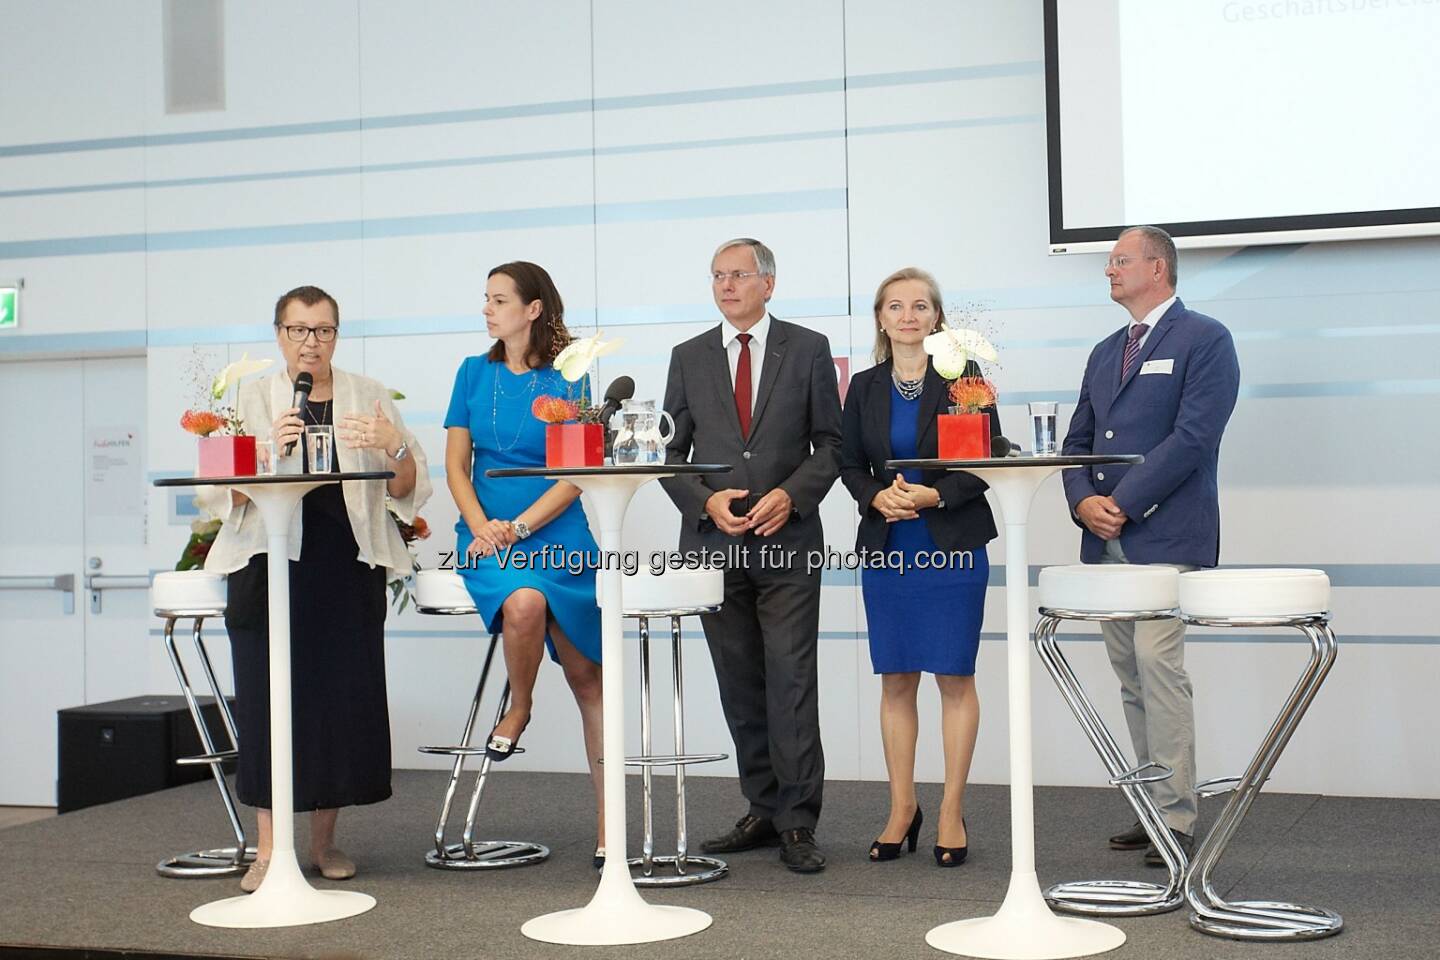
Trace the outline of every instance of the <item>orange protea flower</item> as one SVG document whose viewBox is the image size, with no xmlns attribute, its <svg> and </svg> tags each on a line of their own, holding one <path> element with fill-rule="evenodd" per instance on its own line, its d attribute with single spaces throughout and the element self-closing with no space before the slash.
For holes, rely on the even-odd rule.
<svg viewBox="0 0 1440 960">
<path fill-rule="evenodd" d="M 412 525 L 416 539 L 424 539 L 430 537 L 431 529 L 428 523 L 424 518 L 417 515 Z"/>
<path fill-rule="evenodd" d="M 543 395 L 536 398 L 532 405 L 532 414 L 542 422 L 554 424 L 562 423 L 576 419 L 579 414 L 578 406 L 575 402 L 551 395 Z"/>
<path fill-rule="evenodd" d="M 187 410 L 180 419 L 180 425 L 188 432 L 204 437 L 227 426 L 229 421 L 219 415 L 209 411 L 201 411 Z"/>
<path fill-rule="evenodd" d="M 968 413 L 974 413 L 995 404 L 997 395 L 994 387 L 990 382 L 982 377 L 963 377 L 953 381 L 949 389 L 950 398 L 953 404 Z"/>
</svg>

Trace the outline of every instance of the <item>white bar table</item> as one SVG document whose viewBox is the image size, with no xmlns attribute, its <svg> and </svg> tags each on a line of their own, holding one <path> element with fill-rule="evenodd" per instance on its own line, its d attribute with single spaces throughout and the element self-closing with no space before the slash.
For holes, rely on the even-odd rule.
<svg viewBox="0 0 1440 960">
<path fill-rule="evenodd" d="M 1057 960 L 1106 952 L 1124 944 L 1126 934 L 1117 927 L 1098 921 L 1055 915 L 1044 900 L 1035 867 L 1030 662 L 1030 625 L 1035 617 L 1028 598 L 1027 517 L 1036 491 L 1048 477 L 1062 469 L 1107 464 L 1136 464 L 1144 461 L 1140 455 L 1110 456 L 1019 457 L 964 460 L 889 460 L 887 469 L 963 470 L 985 481 L 999 500 L 1005 527 L 1012 848 L 1012 872 L 1006 897 L 996 915 L 951 922 L 932 928 L 925 937 L 928 944 L 948 953 L 998 960 Z"/>
<path fill-rule="evenodd" d="M 292 514 L 307 492 L 326 484 L 350 480 L 388 480 L 395 475 L 389 471 L 271 476 L 172 478 L 154 480 L 156 487 L 226 485 L 245 494 L 256 506 L 267 534 L 267 565 L 273 841 L 270 864 L 263 882 L 253 894 L 223 899 L 202 905 L 191 912 L 190 919 L 201 925 L 229 928 L 266 928 L 304 925 L 342 919 L 364 913 L 376 905 L 375 899 L 364 893 L 314 889 L 301 872 L 294 846 L 293 754 L 289 569 L 288 564 L 289 531 Z"/>
<path fill-rule="evenodd" d="M 631 876 L 627 855 L 623 650 L 622 571 L 612 559 L 599 573 L 602 632 L 604 797 L 606 813 L 605 844 L 607 855 L 597 890 L 586 907 L 559 911 L 533 918 L 522 925 L 521 932 L 532 940 L 569 945 L 614 945 L 653 942 L 684 937 L 705 929 L 713 922 L 709 914 L 692 908 L 649 904 L 639 894 Z M 621 534 L 626 511 L 636 489 L 652 480 L 682 474 L 717 474 L 731 471 L 730 465 L 675 464 L 589 467 L 513 468 L 486 470 L 486 477 L 536 477 L 567 481 L 582 490 L 592 506 L 599 529 L 596 538 L 602 557 L 618 557 L 621 549 Z"/>
</svg>

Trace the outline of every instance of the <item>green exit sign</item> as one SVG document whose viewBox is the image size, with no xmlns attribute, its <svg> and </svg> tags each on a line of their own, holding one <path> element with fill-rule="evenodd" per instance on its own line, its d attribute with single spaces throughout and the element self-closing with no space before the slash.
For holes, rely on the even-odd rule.
<svg viewBox="0 0 1440 960">
<path fill-rule="evenodd" d="M 17 327 L 19 322 L 19 285 L 12 284 L 10 285 L 0 285 L 0 329 L 11 329 Z"/>
</svg>

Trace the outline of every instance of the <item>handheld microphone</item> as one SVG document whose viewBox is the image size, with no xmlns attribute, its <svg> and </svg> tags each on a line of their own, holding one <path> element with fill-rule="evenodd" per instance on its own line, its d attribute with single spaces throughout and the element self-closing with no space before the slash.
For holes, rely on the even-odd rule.
<svg viewBox="0 0 1440 960">
<path fill-rule="evenodd" d="M 303 410 L 303 404 L 308 398 L 313 388 L 313 376 L 308 372 L 301 372 L 295 380 L 291 406 Z M 284 456 L 290 456 L 293 452 L 296 443 L 293 439 L 284 449 Z"/>
<path fill-rule="evenodd" d="M 1019 456 L 1019 446 L 1002 435 L 997 435 L 991 438 L 991 456 L 997 458 L 1002 458 L 1014 455 Z"/>
</svg>

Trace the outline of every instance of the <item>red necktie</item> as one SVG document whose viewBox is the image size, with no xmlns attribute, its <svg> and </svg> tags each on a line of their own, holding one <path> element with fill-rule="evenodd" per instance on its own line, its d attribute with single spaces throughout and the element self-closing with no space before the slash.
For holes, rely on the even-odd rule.
<svg viewBox="0 0 1440 960">
<path fill-rule="evenodd" d="M 1122 381 L 1126 378 L 1138 355 L 1141 340 L 1150 326 L 1144 323 L 1139 323 L 1130 328 L 1129 338 L 1124 350 L 1122 368 Z"/>
<path fill-rule="evenodd" d="M 748 345 L 753 337 L 747 333 L 740 333 L 736 338 L 740 344 L 740 351 L 734 379 L 735 400 L 742 436 L 747 439 L 750 430 L 752 413 L 751 384 L 751 360 Z"/>
</svg>

